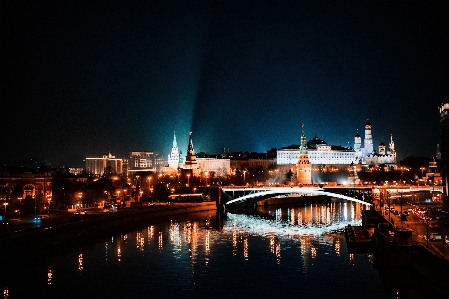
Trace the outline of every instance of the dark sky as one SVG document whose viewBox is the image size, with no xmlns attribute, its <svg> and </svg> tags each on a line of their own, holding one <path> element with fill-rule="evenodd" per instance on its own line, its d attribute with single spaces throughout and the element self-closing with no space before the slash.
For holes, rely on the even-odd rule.
<svg viewBox="0 0 449 299">
<path fill-rule="evenodd" d="M 220 153 L 224 151 L 262 151 L 300 143 L 301 125 L 304 124 L 308 140 L 317 135 L 332 145 L 352 145 L 357 131 L 362 135 L 367 118 L 372 125 L 375 149 L 382 139 L 387 144 L 392 133 L 400 161 L 408 155 L 431 157 L 439 140 L 439 106 L 448 100 L 449 11 L 447 1 L 223 1 L 34 1 L 0 0 L 1 42 L 1 127 L 0 161 L 6 163 L 29 158 L 45 159 L 54 164 L 81 165 L 84 157 L 111 153 L 119 158 L 131 151 L 155 151 L 166 157 L 170 152 L 175 129 L 180 149 L 186 154 L 189 131 L 193 131 L 195 152 Z"/>
</svg>

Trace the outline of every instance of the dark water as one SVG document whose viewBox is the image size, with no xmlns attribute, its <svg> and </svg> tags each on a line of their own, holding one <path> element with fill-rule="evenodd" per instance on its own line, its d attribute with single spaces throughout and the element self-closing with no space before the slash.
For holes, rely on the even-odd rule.
<svg viewBox="0 0 449 299">
<path fill-rule="evenodd" d="M 253 211 L 251 215 L 228 213 L 221 220 L 214 211 L 181 216 L 162 223 L 152 223 L 124 234 L 112 235 L 95 243 L 61 253 L 50 259 L 41 259 L 37 256 L 34 265 L 20 265 L 20 257 L 11 257 L 12 261 L 17 259 L 17 267 L 3 271 L 0 280 L 5 298 L 236 298 L 351 298 L 429 298 L 437 294 L 431 286 L 422 282 L 416 273 L 382 274 L 372 266 L 372 256 L 365 254 L 348 254 L 342 230 L 349 223 L 355 225 L 360 223 L 362 205 L 350 203 L 333 203 L 270 208 Z M 382 277 L 389 277 L 387 282 Z"/>
</svg>

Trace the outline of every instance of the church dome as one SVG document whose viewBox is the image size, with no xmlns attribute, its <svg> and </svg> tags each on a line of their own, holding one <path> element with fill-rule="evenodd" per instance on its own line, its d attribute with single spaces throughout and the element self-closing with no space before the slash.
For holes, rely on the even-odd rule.
<svg viewBox="0 0 449 299">
<path fill-rule="evenodd" d="M 365 129 L 371 129 L 371 125 L 368 120 L 367 123 L 365 125 Z"/>
<path fill-rule="evenodd" d="M 327 143 L 323 140 L 322 140 L 316 135 L 313 139 L 308 141 L 307 143 L 307 147 L 310 148 L 316 148 L 318 144 L 319 145 L 324 144 L 322 145 L 327 145 Z"/>
</svg>

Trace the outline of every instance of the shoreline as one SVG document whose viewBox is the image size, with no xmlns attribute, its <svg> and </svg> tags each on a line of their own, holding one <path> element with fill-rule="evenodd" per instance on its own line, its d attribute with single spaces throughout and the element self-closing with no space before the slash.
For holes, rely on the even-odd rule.
<svg viewBox="0 0 449 299">
<path fill-rule="evenodd" d="M 121 209 L 117 212 L 90 217 L 77 217 L 78 221 L 70 221 L 73 217 L 73 213 L 67 213 L 63 219 L 58 222 L 50 222 L 38 229 L 22 230 L 9 233 L 0 240 L 0 249 L 1 263 L 14 262 L 15 259 L 20 258 L 20 260 L 34 260 L 36 257 L 55 253 L 66 248 L 70 248 L 80 244 L 94 240 L 108 234 L 131 229 L 149 221 L 155 221 L 159 222 L 165 219 L 169 220 L 172 216 L 176 216 L 198 212 L 217 211 L 215 202 L 208 203 L 188 203 L 164 205 L 158 205 L 147 207 L 125 208 Z"/>
</svg>

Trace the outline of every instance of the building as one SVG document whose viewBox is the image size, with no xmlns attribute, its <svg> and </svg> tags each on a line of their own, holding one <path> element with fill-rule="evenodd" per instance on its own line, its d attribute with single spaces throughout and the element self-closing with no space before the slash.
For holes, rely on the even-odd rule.
<svg viewBox="0 0 449 299">
<path fill-rule="evenodd" d="M 300 152 L 298 160 L 296 164 L 297 178 L 297 182 L 300 184 L 311 184 L 312 182 L 312 164 L 309 158 L 307 147 L 306 137 L 304 129 L 304 124 L 302 127 L 301 141 Z"/>
<path fill-rule="evenodd" d="M 316 136 L 313 139 L 306 143 L 306 148 L 308 152 L 309 161 L 314 165 L 349 165 L 357 160 L 354 149 L 345 147 L 329 145 L 323 140 Z M 290 145 L 292 146 L 280 148 L 277 152 L 277 165 L 295 165 L 299 158 L 300 154 L 300 146 L 296 145 Z"/>
<path fill-rule="evenodd" d="M 392 134 L 390 134 L 390 138 L 389 147 L 387 151 L 385 143 L 381 140 L 378 146 L 378 151 L 376 152 L 373 147 L 372 130 L 372 126 L 368 121 L 365 125 L 365 130 L 364 147 L 361 147 L 361 136 L 357 133 L 354 138 L 354 147 L 356 159 L 355 163 L 364 166 L 362 167 L 378 166 L 382 165 L 388 170 L 392 170 L 396 168 L 396 153 L 393 140 Z"/>
<path fill-rule="evenodd" d="M 183 169 L 187 169 L 196 170 L 198 169 L 198 165 L 194 149 L 193 145 L 192 136 L 192 132 L 190 132 L 189 141 L 186 158 L 184 164 Z M 194 173 L 196 172 L 195 170 Z"/>
<path fill-rule="evenodd" d="M 85 158 L 86 166 L 86 173 L 89 175 L 98 176 L 102 176 L 106 174 L 112 174 L 123 175 L 123 167 L 122 169 L 123 160 L 115 157 L 110 153 L 107 155 L 103 155 L 102 157 L 94 158 L 96 157 L 90 158 L 92 157 Z"/>
<path fill-rule="evenodd" d="M 0 165 L 0 203 L 2 207 L 0 214 L 0 219 L 7 214 L 11 215 L 17 211 L 23 212 L 22 215 L 40 212 L 53 200 L 53 191 L 52 174 L 46 167 L 42 167 L 37 171 L 26 167 L 8 166 Z"/>
<path fill-rule="evenodd" d="M 150 171 L 155 171 L 154 154 L 153 152 L 131 152 L 128 161 L 128 170 L 137 169 L 146 169 Z"/>
<path fill-rule="evenodd" d="M 230 170 L 231 168 L 230 163 L 230 159 L 222 156 L 223 155 L 209 155 L 205 153 L 201 152 L 196 156 L 197 165 L 199 170 L 203 173 L 208 174 L 213 173 L 219 177 L 223 177 L 230 174 Z"/>
<path fill-rule="evenodd" d="M 179 151 L 177 144 L 175 132 L 174 133 L 173 145 L 171 151 L 171 152 L 168 156 L 168 167 L 173 169 L 173 171 L 177 171 L 177 169 L 182 167 L 183 161 L 182 157 L 181 156 L 181 151 Z"/>
<path fill-rule="evenodd" d="M 443 204 L 447 207 L 449 206 L 449 201 L 447 200 L 449 183 L 448 177 L 449 165 L 449 103 L 444 103 L 439 107 L 440 117 L 440 142 L 441 140 L 440 149 L 441 157 L 443 168 L 442 166 L 443 172 L 442 170 L 443 178 L 443 185 L 445 186 L 444 190 L 445 199 Z"/>
<path fill-rule="evenodd" d="M 237 152 L 227 153 L 222 156 L 230 158 L 231 171 L 234 172 L 238 169 L 243 170 L 248 168 L 252 168 L 261 167 L 265 170 L 274 169 L 276 166 L 276 162 L 277 158 L 276 157 L 277 153 L 276 149 L 271 149 L 265 153 L 249 152 Z"/>
</svg>

